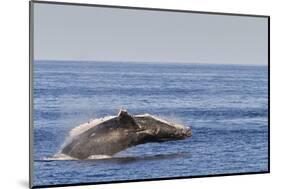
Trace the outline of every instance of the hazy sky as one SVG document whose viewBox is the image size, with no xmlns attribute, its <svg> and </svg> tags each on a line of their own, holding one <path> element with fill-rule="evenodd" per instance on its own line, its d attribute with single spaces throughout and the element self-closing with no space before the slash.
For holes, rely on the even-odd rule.
<svg viewBox="0 0 281 189">
<path fill-rule="evenodd" d="M 34 14 L 34 55 L 35 59 L 61 60 L 126 61 L 157 62 L 209 63 L 238 64 L 252 64 L 267 65 L 267 18 L 255 17 L 226 16 L 218 15 L 151 11 L 105 8 L 78 6 L 43 4 L 35 3 Z"/>
</svg>

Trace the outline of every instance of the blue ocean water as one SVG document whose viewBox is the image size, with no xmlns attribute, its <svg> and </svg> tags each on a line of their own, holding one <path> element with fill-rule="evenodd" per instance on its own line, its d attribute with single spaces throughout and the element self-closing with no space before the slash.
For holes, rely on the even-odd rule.
<svg viewBox="0 0 281 189">
<path fill-rule="evenodd" d="M 34 175 L 34 185 L 50 185 L 125 180 L 160 178 L 220 174 L 254 172 L 268 171 L 268 89 L 267 66 L 223 65 L 197 64 L 182 64 L 95 62 L 39 61 L 34 61 L 34 68 Z M 71 129 L 94 118 L 117 114 L 119 107 L 125 108 L 132 114 L 151 113 L 191 127 L 193 132 L 193 136 L 185 140 L 160 143 L 149 143 L 130 148 L 117 154 L 110 159 L 90 160 L 49 160 L 45 157 L 52 157 L 60 148 Z"/>
</svg>

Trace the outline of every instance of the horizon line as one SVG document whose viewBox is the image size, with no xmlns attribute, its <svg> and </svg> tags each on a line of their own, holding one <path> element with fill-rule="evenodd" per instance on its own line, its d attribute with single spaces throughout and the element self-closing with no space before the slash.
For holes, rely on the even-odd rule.
<svg viewBox="0 0 281 189">
<path fill-rule="evenodd" d="M 234 63 L 223 63 L 199 62 L 178 62 L 180 61 L 175 62 L 171 61 L 167 62 L 155 61 L 139 61 L 121 60 L 71 60 L 63 59 L 65 60 L 47 59 L 35 59 L 32 61 L 39 61 L 37 62 L 43 61 L 50 62 L 54 61 L 59 62 L 78 62 L 99 63 L 123 63 L 142 64 L 180 64 L 200 64 L 219 65 L 230 65 L 249 66 L 268 66 L 268 64 L 252 64 Z"/>
</svg>

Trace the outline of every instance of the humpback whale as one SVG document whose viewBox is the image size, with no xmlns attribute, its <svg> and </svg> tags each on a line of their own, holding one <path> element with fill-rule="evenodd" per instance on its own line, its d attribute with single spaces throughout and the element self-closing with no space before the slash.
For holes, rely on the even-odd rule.
<svg viewBox="0 0 281 189">
<path fill-rule="evenodd" d="M 149 114 L 137 115 L 131 115 L 125 110 L 121 109 L 117 116 L 106 117 L 97 121 L 93 121 L 79 126 L 71 131 L 68 138 L 59 153 L 78 159 L 86 159 L 91 156 L 96 155 L 112 155 L 133 146 L 150 142 L 163 142 L 173 140 L 181 140 L 191 136 L 191 128 L 189 127 L 169 122 L 158 117 Z"/>
</svg>

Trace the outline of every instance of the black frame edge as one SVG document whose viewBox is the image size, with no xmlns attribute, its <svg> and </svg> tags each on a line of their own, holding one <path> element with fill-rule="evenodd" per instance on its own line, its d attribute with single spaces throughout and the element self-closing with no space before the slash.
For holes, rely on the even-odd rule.
<svg viewBox="0 0 281 189">
<path fill-rule="evenodd" d="M 270 16 L 268 15 L 248 14 L 238 13 L 230 13 L 222 12 L 202 11 L 185 10 L 181 9 L 172 9 L 160 8 L 142 7 L 127 6 L 117 5 L 104 5 L 100 4 L 80 3 L 65 2 L 49 1 L 45 1 L 35 0 L 30 0 L 34 3 L 45 4 L 67 5 L 74 6 L 86 6 L 91 7 L 110 8 L 115 8 L 126 9 L 137 10 L 156 11 L 172 12 L 185 13 L 204 14 L 218 15 L 231 16 L 239 16 L 256 17 L 267 18 Z"/>
<path fill-rule="evenodd" d="M 230 176 L 253 175 L 267 174 L 270 172 L 268 171 L 264 171 L 262 172 L 250 172 L 240 173 L 222 174 L 218 174 L 201 176 L 201 175 L 196 176 L 182 177 L 172 177 L 152 179 L 145 179 L 127 180 L 111 181 L 97 182 L 81 183 L 67 184 L 49 185 L 40 185 L 34 186 L 31 188 L 45 188 L 62 187 L 81 186 L 97 185 L 106 184 L 130 183 L 143 182 L 159 181 L 176 180 L 187 179 L 202 178 L 221 177 Z"/>
<path fill-rule="evenodd" d="M 33 54 L 34 50 L 33 39 L 34 34 L 33 31 L 33 25 L 34 11 L 33 1 L 31 1 L 33 0 L 29 1 L 29 188 L 33 188 L 33 162 L 34 164 L 33 157 L 33 57 L 34 59 Z"/>
<path fill-rule="evenodd" d="M 270 17 L 268 17 L 268 171 L 270 174 Z"/>
</svg>

